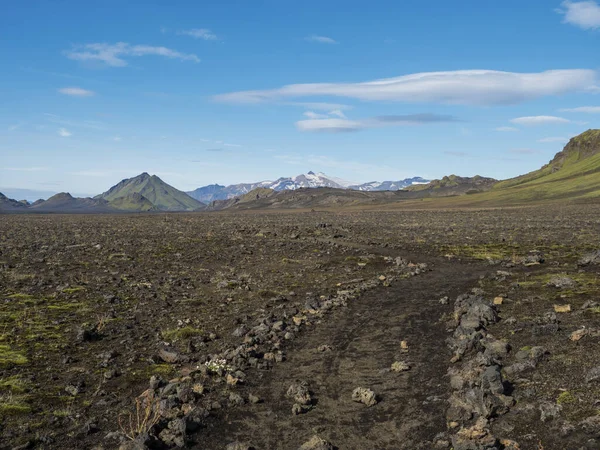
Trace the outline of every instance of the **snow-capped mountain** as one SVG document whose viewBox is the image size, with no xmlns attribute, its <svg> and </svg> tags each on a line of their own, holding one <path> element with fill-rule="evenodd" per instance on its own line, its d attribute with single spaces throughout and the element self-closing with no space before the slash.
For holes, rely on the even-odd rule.
<svg viewBox="0 0 600 450">
<path fill-rule="evenodd" d="M 349 189 L 365 191 L 374 191 L 399 190 L 412 185 L 419 184 L 427 184 L 431 180 L 427 180 L 420 177 L 415 177 L 397 181 L 370 182 L 359 185 L 355 185 L 349 186 Z"/>
<path fill-rule="evenodd" d="M 217 200 L 223 200 L 241 196 L 257 188 L 268 188 L 276 191 L 293 190 L 301 188 L 313 188 L 326 187 L 367 191 L 399 190 L 411 185 L 425 183 L 429 181 L 420 177 L 416 177 L 399 181 L 370 182 L 362 184 L 358 184 L 335 177 L 329 176 L 321 172 L 318 173 L 310 172 L 292 177 L 283 177 L 273 181 L 264 181 L 253 183 L 244 183 L 227 186 L 215 184 L 201 187 L 193 191 L 187 192 L 187 194 L 199 201 L 207 203 Z"/>
</svg>

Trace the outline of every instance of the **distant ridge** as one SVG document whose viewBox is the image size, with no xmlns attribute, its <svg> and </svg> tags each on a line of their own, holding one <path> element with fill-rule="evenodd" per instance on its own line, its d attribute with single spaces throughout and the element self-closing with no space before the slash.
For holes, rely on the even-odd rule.
<svg viewBox="0 0 600 450">
<path fill-rule="evenodd" d="M 217 200 L 225 200 L 240 197 L 258 188 L 265 188 L 277 191 L 297 190 L 303 188 L 321 188 L 326 187 L 340 189 L 344 189 L 364 191 L 372 191 L 399 190 L 411 185 L 425 183 L 429 181 L 419 177 L 415 177 L 397 181 L 371 182 L 360 184 L 351 182 L 319 172 L 317 173 L 310 171 L 305 174 L 301 174 L 293 177 L 281 177 L 274 181 L 264 181 L 252 183 L 243 183 L 226 186 L 215 184 L 206 186 L 187 192 L 192 197 L 200 201 L 208 203 Z"/>
</svg>

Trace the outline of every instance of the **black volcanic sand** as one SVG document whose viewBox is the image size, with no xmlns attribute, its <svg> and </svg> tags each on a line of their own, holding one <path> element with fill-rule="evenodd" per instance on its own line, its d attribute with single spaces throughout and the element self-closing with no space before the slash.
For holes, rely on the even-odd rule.
<svg viewBox="0 0 600 450">
<path fill-rule="evenodd" d="M 231 214 L 65 215 L 0 215 L 0 448 L 93 449 L 131 448 L 274 449 L 296 449 L 316 435 L 331 444 L 303 448 L 376 449 L 488 448 L 555 449 L 600 449 L 600 288 L 596 258 L 580 259 L 599 248 L 600 206 L 575 206 L 474 211 L 315 212 Z M 150 424 L 135 421 L 135 400 L 143 393 L 150 406 Z M 378 403 L 372 406 L 353 401 L 352 394 L 357 387 L 373 390 Z M 473 318 L 477 318 L 467 349 L 456 358 L 456 340 L 463 339 Z M 470 391 L 478 397 L 461 410 L 449 408 Z M 490 342 L 506 344 L 507 354 L 486 354 Z M 304 382 L 306 396 L 286 395 L 290 386 Z M 407 363 L 409 371 L 390 371 L 393 362 Z M 493 320 L 483 320 L 473 312 L 493 310 Z M 467 311 L 464 302 L 483 306 Z M 490 369 L 501 379 L 490 381 Z"/>
</svg>

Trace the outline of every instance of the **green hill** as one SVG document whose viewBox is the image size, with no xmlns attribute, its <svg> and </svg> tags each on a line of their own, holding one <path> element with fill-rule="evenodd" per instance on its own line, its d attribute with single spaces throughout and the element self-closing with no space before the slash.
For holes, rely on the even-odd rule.
<svg viewBox="0 0 600 450">
<path fill-rule="evenodd" d="M 444 197 L 484 192 L 492 188 L 497 182 L 497 180 L 477 175 L 473 177 L 462 177 L 455 175 L 450 175 L 438 180 L 433 180 L 426 184 L 420 184 L 411 186 L 405 189 L 406 192 L 419 193 L 421 197 Z"/>
<path fill-rule="evenodd" d="M 600 130 L 589 130 L 571 139 L 562 151 L 556 154 L 550 162 L 539 169 L 514 178 L 498 182 L 487 192 L 466 196 L 435 200 L 429 199 L 420 202 L 420 206 L 443 207 L 486 206 L 512 206 L 561 201 L 589 201 L 600 198 Z"/>
<path fill-rule="evenodd" d="M 135 177 L 123 180 L 104 193 L 94 198 L 100 198 L 108 201 L 112 206 L 117 205 L 118 209 L 125 209 L 125 206 L 134 207 L 134 210 L 147 210 L 148 205 L 138 198 L 131 197 L 132 194 L 139 194 L 158 210 L 167 211 L 194 211 L 203 209 L 207 206 L 194 199 L 185 193 L 174 188 L 163 181 L 155 175 L 150 175 L 147 173 L 143 173 Z M 117 199 L 124 199 L 114 204 Z"/>
</svg>

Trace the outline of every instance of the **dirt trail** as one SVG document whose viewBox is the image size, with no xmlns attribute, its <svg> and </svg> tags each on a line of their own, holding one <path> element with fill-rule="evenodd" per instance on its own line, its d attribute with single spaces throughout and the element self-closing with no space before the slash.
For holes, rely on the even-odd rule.
<svg viewBox="0 0 600 450">
<path fill-rule="evenodd" d="M 451 262 L 436 258 L 434 263 L 427 261 L 433 270 L 412 278 L 395 282 L 391 287 L 376 289 L 351 302 L 348 307 L 334 313 L 302 335 L 287 348 L 287 360 L 268 372 L 254 371 L 248 373 L 248 382 L 241 395 L 252 393 L 259 396 L 265 402 L 224 409 L 201 432 L 201 449 L 222 449 L 232 441 L 246 442 L 258 449 L 296 449 L 316 433 L 341 449 L 432 449 L 431 441 L 437 433 L 445 431 L 446 398 L 449 392 L 446 374 L 450 357 L 445 341 L 447 337 L 446 324 L 439 320 L 442 314 L 451 312 L 453 298 L 476 285 L 479 276 L 489 271 L 489 266 L 483 263 Z M 315 409 L 295 417 L 291 412 L 293 401 L 284 396 L 288 387 L 297 380 L 307 381 L 316 401 Z M 373 389 L 381 402 L 370 408 L 352 401 L 351 393 L 358 386 Z M 410 372 L 397 373 L 386 370 L 397 360 L 407 361 L 411 367 Z M 450 295 L 450 305 L 440 305 L 439 298 Z M 399 345 L 402 340 L 408 341 L 409 351 L 404 353 Z M 320 345 L 330 345 L 333 350 L 322 352 L 316 350 Z"/>
</svg>

